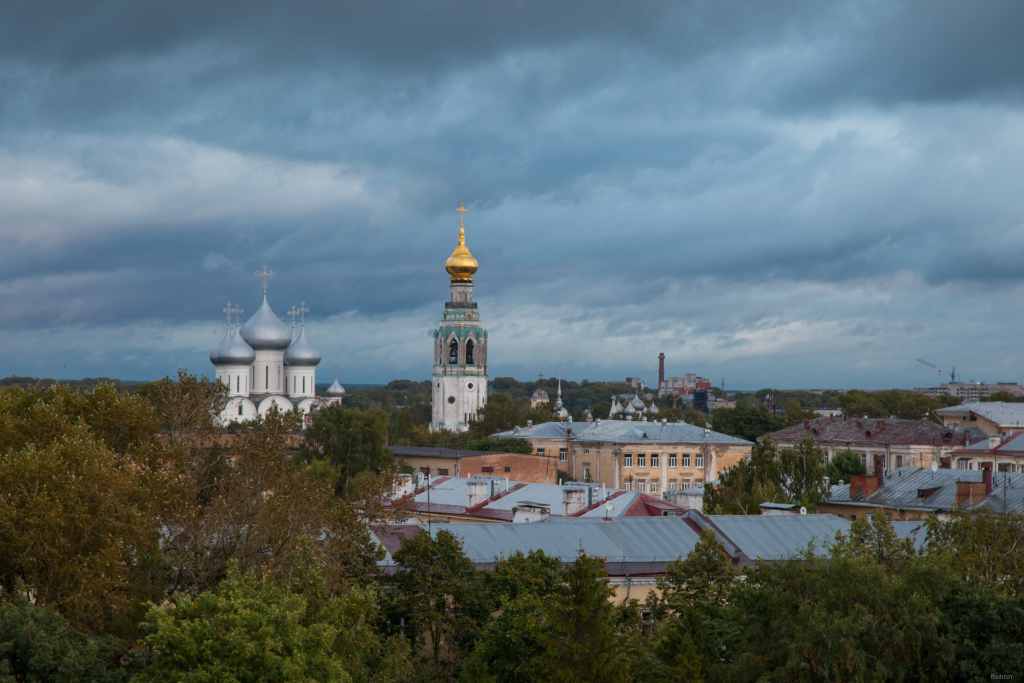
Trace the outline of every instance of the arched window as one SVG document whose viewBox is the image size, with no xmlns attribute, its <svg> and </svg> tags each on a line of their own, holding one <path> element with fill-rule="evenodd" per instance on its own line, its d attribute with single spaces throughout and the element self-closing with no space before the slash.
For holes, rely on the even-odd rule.
<svg viewBox="0 0 1024 683">
<path fill-rule="evenodd" d="M 238 409 L 238 415 L 242 416 L 243 414 L 243 405 L 241 404 L 239 404 Z"/>
<path fill-rule="evenodd" d="M 466 364 L 469 365 L 474 364 L 474 344 L 471 338 L 466 344 Z"/>
<path fill-rule="evenodd" d="M 451 365 L 458 365 L 458 342 L 456 339 L 452 339 L 449 346 L 449 358 L 448 363 Z"/>
</svg>

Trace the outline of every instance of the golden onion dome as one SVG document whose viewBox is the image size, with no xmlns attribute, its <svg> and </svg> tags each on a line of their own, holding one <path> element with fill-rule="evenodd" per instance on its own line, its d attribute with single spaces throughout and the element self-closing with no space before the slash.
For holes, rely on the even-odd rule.
<svg viewBox="0 0 1024 683">
<path fill-rule="evenodd" d="M 478 270 L 478 264 L 465 245 L 465 234 L 463 222 L 460 215 L 459 243 L 446 262 L 446 271 L 451 275 L 450 280 L 454 282 L 463 281 L 472 282 L 474 273 Z M 457 209 L 462 215 L 466 210 L 463 204 Z"/>
</svg>

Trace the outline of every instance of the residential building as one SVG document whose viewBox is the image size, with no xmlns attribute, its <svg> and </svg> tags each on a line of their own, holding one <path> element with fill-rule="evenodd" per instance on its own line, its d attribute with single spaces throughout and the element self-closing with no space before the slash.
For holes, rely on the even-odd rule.
<svg viewBox="0 0 1024 683">
<path fill-rule="evenodd" d="M 385 506 L 406 513 L 406 523 L 464 523 L 471 522 L 502 523 L 533 523 L 556 517 L 588 517 L 607 518 L 649 516 L 676 516 L 686 511 L 682 508 L 641 492 L 611 489 L 593 484 L 545 484 L 513 481 L 506 478 L 478 475 L 472 478 L 446 476 L 429 478 L 424 475 L 404 475 L 400 487 L 392 501 Z"/>
<path fill-rule="evenodd" d="M 608 420 L 596 420 L 592 422 L 553 422 L 523 427 L 492 435 L 493 438 L 517 438 L 529 441 L 536 455 L 558 455 L 558 468 L 568 473 L 574 480 L 599 483 L 609 487 L 643 492 L 659 496 L 667 489 L 680 490 L 718 477 L 721 472 L 748 458 L 753 444 L 748 441 L 684 423 Z"/>
<path fill-rule="evenodd" d="M 518 481 L 536 483 L 551 483 L 557 481 L 557 464 L 553 455 L 546 455 L 475 451 L 434 447 L 392 446 L 391 451 L 407 465 L 419 473 L 435 476 L 470 477 L 479 474 L 505 477 Z"/>
<path fill-rule="evenodd" d="M 925 519 L 934 514 L 940 519 L 947 517 L 949 512 L 958 508 L 971 512 L 977 512 L 983 509 L 999 514 L 1010 511 L 1024 513 L 1024 474 L 1005 472 L 994 473 L 991 462 L 982 463 L 982 469 L 966 470 L 962 469 L 905 467 L 883 472 L 880 460 L 868 476 L 855 476 L 850 483 L 833 487 L 830 498 L 817 506 L 817 512 L 831 513 L 851 521 L 880 509 L 892 520 L 908 521 Z"/>
<path fill-rule="evenodd" d="M 990 402 L 974 401 L 933 411 L 947 426 L 975 430 L 985 435 L 997 433 L 1006 434 L 1024 430 L 1024 403 Z"/>
<path fill-rule="evenodd" d="M 907 466 L 928 467 L 934 462 L 940 464 L 954 451 L 969 445 L 972 441 L 970 433 L 961 428 L 943 426 L 927 420 L 913 420 L 821 417 L 801 422 L 770 434 L 781 448 L 793 448 L 802 438 L 811 437 L 825 452 L 828 461 L 837 453 L 848 449 L 858 455 L 866 468 L 870 469 L 876 455 L 883 457 L 883 470 L 889 470 Z M 979 432 L 973 440 L 982 438 Z"/>
<path fill-rule="evenodd" d="M 709 379 L 704 377 L 700 377 L 693 373 L 688 373 L 681 377 L 671 377 L 659 380 L 658 395 L 662 396 L 673 393 L 679 395 L 693 394 L 696 390 L 702 390 L 707 391 L 712 387 Z"/>
<path fill-rule="evenodd" d="M 760 560 L 765 562 L 786 561 L 811 546 L 816 554 L 824 556 L 837 533 L 847 533 L 850 522 L 831 515 L 741 516 L 709 516 L 691 509 L 682 516 L 660 517 L 618 517 L 606 519 L 599 516 L 564 518 L 551 517 L 542 523 L 520 524 L 463 524 L 443 526 L 401 525 L 374 528 L 374 535 L 387 554 L 379 563 L 385 574 L 397 570 L 392 555 L 400 548 L 403 540 L 423 531 L 433 534 L 444 527 L 460 539 L 466 557 L 480 570 L 493 569 L 497 557 L 540 550 L 571 565 L 580 549 L 587 555 L 606 558 L 605 567 L 615 593 L 610 599 L 618 605 L 633 598 L 643 603 L 651 592 L 657 593 L 656 581 L 665 575 L 667 565 L 688 555 L 699 540 L 702 528 L 713 531 L 734 567 L 751 568 Z"/>
<path fill-rule="evenodd" d="M 1012 394 L 1016 397 L 1024 396 L 1024 388 L 1019 383 L 999 382 L 991 384 L 976 382 L 972 380 L 968 382 L 953 382 L 941 384 L 937 387 L 925 388 L 914 388 L 914 392 L 934 397 L 935 396 L 948 395 L 960 398 L 965 402 L 977 401 L 1001 390 Z"/>
<path fill-rule="evenodd" d="M 950 465 L 952 469 L 963 470 L 982 470 L 984 464 L 989 463 L 996 472 L 1024 473 L 1024 431 L 1017 432 L 995 433 L 967 447 L 951 453 L 952 461 Z"/>
</svg>

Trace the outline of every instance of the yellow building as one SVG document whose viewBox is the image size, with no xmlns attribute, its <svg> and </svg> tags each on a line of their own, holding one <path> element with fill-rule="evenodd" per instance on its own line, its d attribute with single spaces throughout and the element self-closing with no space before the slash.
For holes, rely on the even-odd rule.
<svg viewBox="0 0 1024 683">
<path fill-rule="evenodd" d="M 679 490 L 719 478 L 719 473 L 749 457 L 753 443 L 684 423 L 605 420 L 584 423 L 556 422 L 520 427 L 493 435 L 493 438 L 519 438 L 530 441 L 536 455 L 550 457 L 557 454 L 557 468 L 577 481 L 603 484 L 608 487 L 644 492 L 660 496 L 665 490 Z"/>
</svg>

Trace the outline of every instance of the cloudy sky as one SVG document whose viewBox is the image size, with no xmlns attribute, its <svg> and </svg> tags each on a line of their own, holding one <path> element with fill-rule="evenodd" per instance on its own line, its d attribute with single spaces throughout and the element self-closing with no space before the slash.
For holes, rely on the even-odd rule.
<svg viewBox="0 0 1024 683">
<path fill-rule="evenodd" d="M 1024 2 L 855 2 L 625 2 L 521 0 L 516 2 L 56 2 L 11 0 L 0 5 L 0 375 L 153 379 L 182 367 L 210 373 L 209 352 L 223 334 L 226 301 L 255 313 L 261 292 L 253 273 L 264 260 L 275 272 L 268 297 L 279 316 L 303 300 L 310 309 L 308 333 L 324 356 L 319 377 L 352 383 L 428 378 L 432 331 L 448 295 L 443 263 L 456 244 L 459 202 L 465 202 L 468 245 L 481 264 L 474 293 L 490 335 L 490 375 L 528 379 L 540 372 L 582 379 L 657 378 L 657 352 L 665 351 L 670 376 L 695 371 L 733 388 L 930 386 L 938 377 L 915 358 L 962 371 L 965 379 L 1024 381 L 1024 191 Z"/>
</svg>

